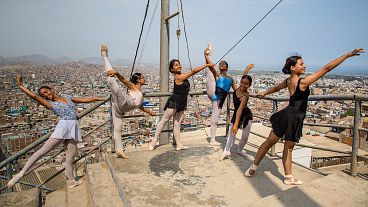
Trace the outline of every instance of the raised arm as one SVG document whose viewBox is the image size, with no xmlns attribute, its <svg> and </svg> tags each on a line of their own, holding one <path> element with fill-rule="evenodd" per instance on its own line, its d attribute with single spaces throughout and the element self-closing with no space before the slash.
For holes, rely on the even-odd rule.
<svg viewBox="0 0 368 207">
<path fill-rule="evenodd" d="M 242 75 L 243 76 L 247 75 L 254 66 L 254 64 L 249 64 L 245 69 Z"/>
<path fill-rule="evenodd" d="M 314 73 L 306 77 L 301 80 L 301 85 L 304 89 L 305 88 L 313 83 L 323 76 L 328 72 L 335 68 L 347 59 L 354 56 L 358 56 L 361 54 L 359 53 L 365 52 L 363 48 L 358 48 L 360 49 L 355 49 L 347 53 L 332 61 Z"/>
<path fill-rule="evenodd" d="M 270 94 L 280 91 L 282 89 L 287 87 L 287 82 L 288 78 L 286 78 L 286 79 L 277 85 L 270 88 L 265 91 L 261 92 L 258 94 L 256 95 L 262 97 L 263 97 Z"/>
<path fill-rule="evenodd" d="M 214 65 L 212 64 L 207 64 L 200 66 L 192 70 L 187 73 L 183 73 L 179 75 L 175 75 L 177 76 L 175 78 L 179 81 L 177 82 L 182 82 L 186 79 L 187 79 L 193 75 L 199 72 L 207 67 L 214 67 Z"/>
<path fill-rule="evenodd" d="M 248 96 L 244 96 L 240 98 L 240 100 L 241 102 L 236 114 L 236 117 L 235 122 L 232 128 L 232 133 L 235 134 L 237 133 L 239 126 L 239 124 L 241 116 L 243 110 L 246 106 L 248 101 Z"/>
<path fill-rule="evenodd" d="M 19 75 L 16 76 L 16 81 L 19 88 L 26 94 L 31 98 L 38 102 L 40 104 L 44 106 L 49 109 L 53 108 L 52 107 L 52 106 L 49 101 L 48 101 L 40 96 L 32 92 L 27 88 L 23 85 L 23 81 L 21 76 Z"/>
<path fill-rule="evenodd" d="M 109 70 L 107 73 L 108 76 L 112 77 L 116 76 L 119 80 L 131 90 L 131 89 L 135 90 L 134 84 L 132 83 L 119 73 L 115 70 Z"/>
<path fill-rule="evenodd" d="M 102 101 L 106 99 L 104 98 L 95 97 L 89 98 L 81 98 L 73 97 L 72 100 L 73 102 L 78 103 L 86 103 L 98 101 Z"/>
</svg>

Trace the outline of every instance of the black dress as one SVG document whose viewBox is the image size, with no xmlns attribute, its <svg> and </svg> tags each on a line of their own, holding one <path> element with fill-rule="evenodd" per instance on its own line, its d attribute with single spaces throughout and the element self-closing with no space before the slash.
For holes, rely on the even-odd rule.
<svg viewBox="0 0 368 207">
<path fill-rule="evenodd" d="M 188 80 L 186 79 L 185 79 L 182 84 L 178 85 L 176 83 L 174 79 L 174 88 L 173 93 L 168 99 L 165 105 L 164 110 L 165 110 L 168 108 L 176 109 L 176 113 L 177 112 L 183 111 L 187 109 L 187 99 L 190 88 L 190 84 Z"/>
<path fill-rule="evenodd" d="M 277 136 L 288 141 L 299 142 L 300 138 L 302 135 L 303 122 L 305 118 L 306 112 L 307 107 L 308 97 L 310 93 L 309 87 L 304 91 L 300 91 L 300 83 L 301 79 L 299 79 L 296 88 L 295 93 L 290 97 L 289 104 L 287 107 L 271 116 L 270 121 L 272 123 L 272 127 L 275 134 Z"/>
<path fill-rule="evenodd" d="M 249 120 L 253 120 L 253 115 L 249 108 L 246 106 L 243 110 L 241 114 L 241 115 L 238 128 L 242 128 L 244 129 L 247 125 L 249 121 Z M 239 108 L 241 102 L 240 99 L 244 96 L 240 97 L 237 97 L 236 93 L 236 89 L 233 94 L 234 112 L 231 121 L 232 124 L 234 124 L 236 119 L 236 114 Z"/>
</svg>

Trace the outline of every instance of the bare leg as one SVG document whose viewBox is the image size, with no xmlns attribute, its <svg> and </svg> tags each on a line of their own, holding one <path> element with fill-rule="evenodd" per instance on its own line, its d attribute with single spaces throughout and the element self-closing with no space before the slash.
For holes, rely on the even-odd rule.
<svg viewBox="0 0 368 207">
<path fill-rule="evenodd" d="M 210 130 L 211 136 L 210 145 L 213 146 L 217 146 L 221 145 L 220 143 L 215 140 L 216 136 L 217 126 L 221 112 L 221 110 L 218 106 L 218 101 L 212 101 L 212 109 L 211 122 L 211 126 Z"/>
<path fill-rule="evenodd" d="M 185 111 L 180 111 L 182 112 L 176 112 L 174 115 L 173 131 L 175 140 L 176 140 L 177 148 L 175 149 L 179 150 L 183 150 L 188 148 L 182 144 L 180 136 L 180 127 L 184 112 Z"/>
<path fill-rule="evenodd" d="M 295 145 L 295 142 L 289 141 L 285 141 L 284 146 L 282 159 L 284 168 L 285 176 L 284 183 L 287 185 L 299 185 L 303 184 L 303 182 L 294 178 L 293 179 L 292 170 L 292 152 Z"/>
<path fill-rule="evenodd" d="M 256 154 L 255 160 L 248 170 L 245 172 L 245 176 L 253 176 L 259 164 L 263 158 L 270 148 L 278 142 L 279 138 L 279 137 L 276 136 L 273 131 L 271 131 L 267 139 L 259 148 Z"/>
<path fill-rule="evenodd" d="M 14 186 L 23 176 L 32 165 L 44 155 L 61 143 L 64 140 L 61 140 L 53 138 L 49 138 L 42 147 L 42 148 L 35 152 L 29 159 L 26 163 L 22 170 L 8 182 L 7 186 L 10 187 Z"/>
<path fill-rule="evenodd" d="M 161 120 L 160 121 L 157 125 L 156 130 L 155 136 L 151 141 L 149 145 L 149 150 L 154 150 L 154 148 L 156 144 L 158 137 L 159 137 L 162 130 L 165 125 L 175 113 L 176 111 L 176 109 L 167 108 L 164 113 Z"/>
</svg>

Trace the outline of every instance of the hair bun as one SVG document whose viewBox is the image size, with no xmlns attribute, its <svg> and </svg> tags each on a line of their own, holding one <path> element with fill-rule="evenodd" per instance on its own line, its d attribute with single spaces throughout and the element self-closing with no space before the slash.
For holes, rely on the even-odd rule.
<svg viewBox="0 0 368 207">
<path fill-rule="evenodd" d="M 291 72 L 289 68 L 285 67 L 283 67 L 282 72 L 285 74 L 291 74 Z"/>
</svg>

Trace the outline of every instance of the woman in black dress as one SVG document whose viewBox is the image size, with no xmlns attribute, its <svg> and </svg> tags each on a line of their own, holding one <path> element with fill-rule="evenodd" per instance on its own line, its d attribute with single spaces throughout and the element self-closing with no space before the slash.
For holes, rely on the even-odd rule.
<svg viewBox="0 0 368 207">
<path fill-rule="evenodd" d="M 198 67 L 192 70 L 187 73 L 181 73 L 182 67 L 179 60 L 175 59 L 170 61 L 169 67 L 169 71 L 174 74 L 174 87 L 173 94 L 169 98 L 164 108 L 165 111 L 163 117 L 157 125 L 155 136 L 151 141 L 149 145 L 149 150 L 154 150 L 157 140 L 164 126 L 170 118 L 174 117 L 174 127 L 173 131 L 175 140 L 177 145 L 176 150 L 180 150 L 187 149 L 182 143 L 180 137 L 180 125 L 184 112 L 187 107 L 187 99 L 190 88 L 190 84 L 187 79 L 193 75 L 206 68 L 207 67 L 214 67 L 214 64 L 206 64 Z"/>
<path fill-rule="evenodd" d="M 278 142 L 280 138 L 285 140 L 282 159 L 285 173 L 284 184 L 289 185 L 301 185 L 303 182 L 292 177 L 292 151 L 296 141 L 298 143 L 302 134 L 302 129 L 307 107 L 307 103 L 309 94 L 309 86 L 330 71 L 347 59 L 351 57 L 359 55 L 359 53 L 364 52 L 364 49 L 360 48 L 361 49 L 356 49 L 332 61 L 316 72 L 303 78 L 299 77 L 304 74 L 306 67 L 301 56 L 292 56 L 286 59 L 285 65 L 282 71 L 286 74 L 290 74 L 291 76 L 276 86 L 272 87 L 265 91 L 260 93 L 259 96 L 263 97 L 269 94 L 279 91 L 284 88 L 288 88 L 290 95 L 289 105 L 284 109 L 272 115 L 270 119 L 272 126 L 272 130 L 269 135 L 267 140 L 261 145 L 257 152 L 254 162 L 245 173 L 247 177 L 253 176 L 258 167 L 259 164 L 269 149 Z"/>
</svg>

